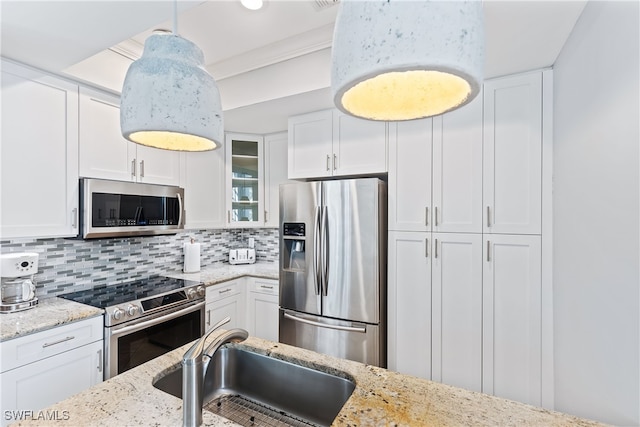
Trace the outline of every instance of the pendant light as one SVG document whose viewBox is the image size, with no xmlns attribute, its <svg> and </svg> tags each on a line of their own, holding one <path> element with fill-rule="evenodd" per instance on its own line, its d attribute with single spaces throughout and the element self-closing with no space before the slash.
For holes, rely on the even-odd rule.
<svg viewBox="0 0 640 427">
<path fill-rule="evenodd" d="M 153 34 L 146 39 L 142 56 L 132 63 L 126 74 L 121 95 L 120 116 L 122 134 L 126 139 L 139 144 L 168 150 L 185 151 L 206 151 L 221 147 L 223 140 L 223 118 L 219 91 L 214 79 L 204 68 L 204 56 L 201 50 L 193 43 L 176 34 L 177 20 L 177 0 L 174 4 L 174 27 L 172 33 Z"/>
<path fill-rule="evenodd" d="M 336 106 L 346 113 L 366 119 L 391 121 L 417 119 L 441 114 L 460 107 L 473 100 L 481 89 L 484 61 L 484 27 L 481 1 L 379 0 L 342 0 L 337 17 L 332 46 L 332 92 Z"/>
</svg>

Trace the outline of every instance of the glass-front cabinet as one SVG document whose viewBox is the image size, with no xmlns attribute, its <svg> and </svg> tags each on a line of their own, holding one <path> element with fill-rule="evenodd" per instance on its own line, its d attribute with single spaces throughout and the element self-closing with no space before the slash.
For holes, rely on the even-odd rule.
<svg viewBox="0 0 640 427">
<path fill-rule="evenodd" d="M 227 179 L 227 226 L 244 227 L 260 226 L 264 223 L 263 166 L 263 137 L 258 135 L 227 133 L 225 140 L 225 144 Z"/>
</svg>

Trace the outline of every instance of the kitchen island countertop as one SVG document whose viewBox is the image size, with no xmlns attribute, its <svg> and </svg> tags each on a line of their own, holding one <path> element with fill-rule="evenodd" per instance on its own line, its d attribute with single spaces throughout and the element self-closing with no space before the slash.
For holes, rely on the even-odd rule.
<svg viewBox="0 0 640 427">
<path fill-rule="evenodd" d="M 424 380 L 356 362 L 331 357 L 290 346 L 250 337 L 246 342 L 235 345 L 252 351 L 354 379 L 356 388 L 334 421 L 332 426 L 497 426 L 598 426 L 598 423 L 504 399 Z M 182 400 L 152 387 L 152 381 L 175 369 L 189 344 L 137 367 L 34 414 L 35 419 L 24 419 L 17 425 L 32 426 L 52 425 L 46 418 L 57 417 L 54 425 L 85 426 L 176 426 L 182 424 Z M 203 426 L 234 426 L 237 424 L 204 410 Z"/>
</svg>

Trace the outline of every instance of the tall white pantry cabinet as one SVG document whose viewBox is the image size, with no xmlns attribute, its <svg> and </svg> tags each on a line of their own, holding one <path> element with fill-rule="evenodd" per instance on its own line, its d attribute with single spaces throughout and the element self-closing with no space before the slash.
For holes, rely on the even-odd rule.
<svg viewBox="0 0 640 427">
<path fill-rule="evenodd" d="M 544 245 L 551 238 L 550 185 L 550 149 L 544 149 L 551 141 L 551 105 L 552 71 L 546 70 L 520 74 L 486 81 L 481 94 L 465 107 L 434 118 L 390 124 L 389 153 L 388 355 L 389 369 L 540 406 L 552 407 L 553 402 L 550 270 L 550 245 Z"/>
</svg>

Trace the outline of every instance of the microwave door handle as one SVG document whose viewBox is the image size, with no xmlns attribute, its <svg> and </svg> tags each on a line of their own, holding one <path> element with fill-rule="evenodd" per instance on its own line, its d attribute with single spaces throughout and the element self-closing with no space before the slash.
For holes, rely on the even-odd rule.
<svg viewBox="0 0 640 427">
<path fill-rule="evenodd" d="M 180 227 L 182 223 L 183 217 L 183 204 L 181 196 L 179 193 L 176 193 L 177 199 L 178 199 L 179 209 L 179 215 L 178 222 L 177 226 Z"/>
</svg>

